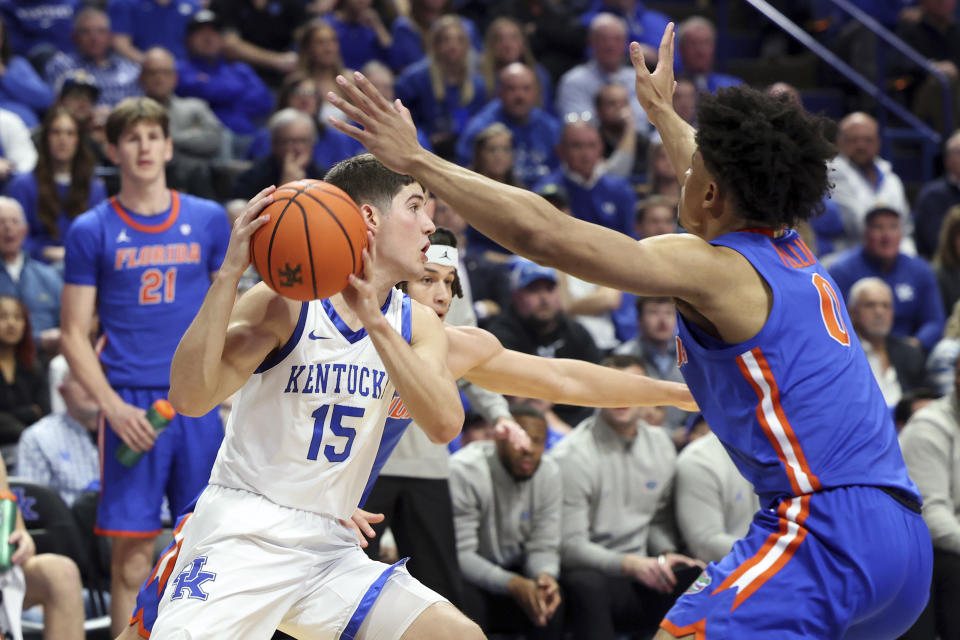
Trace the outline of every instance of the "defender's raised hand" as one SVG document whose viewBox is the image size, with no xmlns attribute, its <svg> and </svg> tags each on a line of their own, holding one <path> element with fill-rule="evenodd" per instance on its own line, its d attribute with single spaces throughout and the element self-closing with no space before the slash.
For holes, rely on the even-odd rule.
<svg viewBox="0 0 960 640">
<path fill-rule="evenodd" d="M 674 44 L 675 40 L 674 23 L 670 22 L 666 27 L 659 46 L 659 56 L 655 70 L 651 73 L 647 68 L 641 45 L 635 41 L 630 44 L 630 58 L 635 70 L 635 90 L 639 103 L 648 113 L 653 109 L 660 107 L 666 107 L 672 109 L 672 98 L 675 86 L 675 82 L 673 70 L 674 60 Z"/>
<path fill-rule="evenodd" d="M 355 85 L 342 76 L 337 76 L 337 82 L 343 90 L 345 99 L 331 92 L 327 94 L 327 100 L 360 126 L 353 125 L 331 116 L 328 120 L 331 126 L 361 142 L 370 152 L 391 169 L 399 173 L 408 174 L 413 156 L 424 151 L 417 141 L 417 133 L 409 110 L 397 99 L 392 103 L 387 101 L 371 82 L 361 73 L 355 72 L 353 77 Z"/>
</svg>

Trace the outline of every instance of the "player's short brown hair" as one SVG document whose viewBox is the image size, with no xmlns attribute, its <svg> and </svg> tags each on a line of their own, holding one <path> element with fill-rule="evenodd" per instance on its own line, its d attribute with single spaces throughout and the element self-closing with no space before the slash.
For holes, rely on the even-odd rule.
<svg viewBox="0 0 960 640">
<path fill-rule="evenodd" d="M 165 108 L 153 99 L 145 97 L 133 97 L 122 100 L 111 112 L 108 117 L 105 128 L 108 142 L 113 145 L 117 144 L 121 135 L 136 124 L 142 122 L 159 124 L 165 138 L 169 138 L 169 117 Z"/>
</svg>

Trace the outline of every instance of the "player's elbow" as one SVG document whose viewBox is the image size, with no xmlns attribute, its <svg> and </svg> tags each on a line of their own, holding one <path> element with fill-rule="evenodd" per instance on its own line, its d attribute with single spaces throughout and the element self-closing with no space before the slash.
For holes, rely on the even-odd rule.
<svg viewBox="0 0 960 640">
<path fill-rule="evenodd" d="M 176 412 L 181 415 L 189 417 L 201 417 L 207 414 L 213 408 L 207 400 L 206 402 L 200 394 L 192 393 L 182 384 L 172 382 L 168 395 L 168 400 Z"/>
<path fill-rule="evenodd" d="M 454 440 L 460 433 L 462 429 L 464 421 L 464 413 L 462 407 L 458 403 L 454 410 L 443 412 L 443 415 L 437 414 L 432 421 L 430 430 L 426 431 L 431 442 L 438 444 L 446 444 Z"/>
</svg>

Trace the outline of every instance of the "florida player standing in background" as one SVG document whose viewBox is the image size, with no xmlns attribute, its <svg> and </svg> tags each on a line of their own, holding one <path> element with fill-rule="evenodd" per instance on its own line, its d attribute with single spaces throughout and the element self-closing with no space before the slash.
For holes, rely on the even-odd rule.
<svg viewBox="0 0 960 640">
<path fill-rule="evenodd" d="M 829 184 L 826 162 L 835 152 L 823 135 L 824 122 L 792 103 L 740 86 L 701 96 L 696 131 L 673 111 L 673 24 L 664 32 L 655 73 L 647 71 L 638 43 L 631 43 L 637 98 L 662 138 L 682 185 L 678 221 L 690 233 L 661 235 L 638 242 L 625 235 L 566 216 L 537 195 L 489 180 L 420 149 L 409 113 L 399 102 L 388 103 L 360 73 L 355 76 L 360 89 L 337 77 L 352 104 L 331 94 L 330 101 L 363 129 L 337 120 L 335 127 L 357 138 L 390 168 L 413 175 L 480 232 L 521 255 L 589 281 L 644 296 L 676 297 L 679 314 L 678 357 L 682 372 L 703 413 L 742 474 L 755 486 L 761 505 L 747 534 L 720 563 L 711 564 L 664 618 L 656 639 L 750 638 L 893 639 L 912 625 L 928 598 L 932 567 L 931 537 L 922 519 L 919 493 L 907 473 L 892 420 L 833 281 L 791 226 L 814 215 Z"/>
<path fill-rule="evenodd" d="M 125 627 L 139 587 L 152 567 L 155 536 L 162 530 L 161 507 L 166 494 L 172 513 L 178 513 L 205 485 L 224 434 L 217 410 L 198 418 L 176 417 L 158 438 L 145 416 L 145 409 L 168 393 L 171 362 L 176 346 L 202 303 L 211 279 L 223 260 L 230 234 L 226 211 L 216 203 L 173 191 L 166 187 L 165 166 L 173 154 L 165 108 L 149 98 L 132 98 L 120 102 L 105 123 L 110 158 L 120 169 L 120 192 L 75 219 L 66 239 L 65 282 L 62 299 L 62 347 L 71 370 L 100 406 L 101 495 L 96 532 L 113 538 L 111 568 L 111 625 L 114 636 Z M 120 464 L 114 456 L 120 443 L 147 454 L 130 469 Z M 90 329 L 96 313 L 107 341 L 99 359 L 89 340 Z"/>
</svg>

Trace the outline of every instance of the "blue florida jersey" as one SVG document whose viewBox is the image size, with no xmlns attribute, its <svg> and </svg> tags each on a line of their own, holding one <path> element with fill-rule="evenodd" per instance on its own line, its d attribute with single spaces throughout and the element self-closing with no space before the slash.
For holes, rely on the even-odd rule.
<svg viewBox="0 0 960 640">
<path fill-rule="evenodd" d="M 179 341 L 199 309 L 210 284 L 210 274 L 220 268 L 229 239 L 230 229 L 225 209 L 214 202 L 171 191 L 171 209 L 158 215 L 145 216 L 125 209 L 114 196 L 80 216 L 74 221 L 66 238 L 65 280 L 68 284 L 96 286 L 100 324 L 107 341 L 101 356 L 108 380 L 114 387 L 168 388 L 171 360 Z"/>
<path fill-rule="evenodd" d="M 834 282 L 793 229 L 776 239 L 767 231 L 730 232 L 710 242 L 733 249 L 745 257 L 770 286 L 773 300 L 768 319 L 759 333 L 747 342 L 731 345 L 710 337 L 680 316 L 678 324 L 678 364 L 711 429 L 718 435 L 744 477 L 753 484 L 764 506 L 771 506 L 780 499 L 848 485 L 868 485 L 891 488 L 919 500 L 919 493 L 907 474 L 892 419 Z"/>
</svg>

